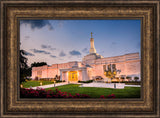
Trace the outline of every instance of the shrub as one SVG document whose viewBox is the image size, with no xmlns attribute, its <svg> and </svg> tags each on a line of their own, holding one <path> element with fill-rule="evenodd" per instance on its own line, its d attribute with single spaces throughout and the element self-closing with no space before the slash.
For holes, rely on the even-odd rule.
<svg viewBox="0 0 160 118">
<path fill-rule="evenodd" d="M 20 91 L 20 97 L 23 98 L 89 98 L 91 97 L 85 94 L 81 94 L 77 93 L 75 95 L 71 95 L 71 94 L 66 92 L 62 92 L 56 88 L 56 89 L 55 93 L 53 90 L 47 90 L 39 88 L 35 89 L 37 90 L 29 89 L 21 88 Z"/>
<path fill-rule="evenodd" d="M 34 80 L 38 80 L 38 79 L 37 75 Z"/>
<path fill-rule="evenodd" d="M 25 78 L 25 82 L 30 81 L 33 79 L 31 78 Z"/>
<path fill-rule="evenodd" d="M 110 81 L 113 83 L 120 83 L 117 81 Z"/>
<path fill-rule="evenodd" d="M 63 82 L 60 80 L 56 80 L 56 84 L 57 83 Z"/>
<path fill-rule="evenodd" d="M 141 82 L 135 81 L 133 82 L 127 82 L 124 84 L 129 85 L 141 85 Z"/>
<path fill-rule="evenodd" d="M 78 83 L 89 83 L 93 82 L 93 80 L 90 80 L 86 81 L 78 81 Z"/>
<path fill-rule="evenodd" d="M 71 95 L 71 93 L 63 92 L 62 92 L 56 88 L 56 89 L 55 91 L 51 90 L 47 90 L 40 88 L 36 87 L 38 88 L 36 90 L 32 89 L 21 88 L 20 91 L 20 97 L 23 98 L 90 98 L 90 96 L 86 94 L 82 94 L 76 93 L 75 95 Z M 101 98 L 115 98 L 115 95 L 113 94 L 105 96 L 103 95 L 99 97 Z"/>
<path fill-rule="evenodd" d="M 131 79 L 131 77 L 129 76 L 127 76 L 126 79 Z"/>
<path fill-rule="evenodd" d="M 99 97 L 104 99 L 107 98 L 116 98 L 114 94 L 110 94 L 112 95 L 105 95 L 107 96 L 102 95 Z"/>
<path fill-rule="evenodd" d="M 134 79 L 136 82 L 139 78 L 140 77 L 134 77 Z"/>
<path fill-rule="evenodd" d="M 49 81 L 54 80 L 54 78 L 40 78 L 41 81 Z"/>
</svg>

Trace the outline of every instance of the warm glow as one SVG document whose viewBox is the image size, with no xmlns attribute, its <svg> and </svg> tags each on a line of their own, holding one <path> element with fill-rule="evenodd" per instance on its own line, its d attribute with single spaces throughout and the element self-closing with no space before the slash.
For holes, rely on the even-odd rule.
<svg viewBox="0 0 160 118">
<path fill-rule="evenodd" d="M 68 80 L 71 81 L 78 81 L 78 71 L 69 71 L 68 76 Z"/>
<path fill-rule="evenodd" d="M 40 82 L 40 86 L 42 86 L 42 82 Z"/>
<path fill-rule="evenodd" d="M 23 85 L 21 83 L 20 87 L 23 88 Z"/>
<path fill-rule="evenodd" d="M 77 71 L 77 76 L 79 76 L 79 71 Z"/>
</svg>

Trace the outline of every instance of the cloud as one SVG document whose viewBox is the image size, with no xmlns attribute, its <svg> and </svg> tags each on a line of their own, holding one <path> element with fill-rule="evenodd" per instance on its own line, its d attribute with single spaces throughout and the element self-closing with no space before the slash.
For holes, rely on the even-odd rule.
<svg viewBox="0 0 160 118">
<path fill-rule="evenodd" d="M 89 53 L 89 52 L 88 48 L 85 48 L 81 51 L 84 53 Z"/>
<path fill-rule="evenodd" d="M 54 55 L 50 55 L 50 57 L 55 58 L 57 57 Z"/>
<path fill-rule="evenodd" d="M 31 37 L 29 36 L 25 36 L 24 39 L 27 40 Z"/>
<path fill-rule="evenodd" d="M 115 42 L 110 43 L 113 45 L 114 45 L 118 44 Z"/>
<path fill-rule="evenodd" d="M 62 50 L 59 55 L 61 57 L 67 56 L 66 55 Z"/>
<path fill-rule="evenodd" d="M 74 50 L 69 52 L 71 56 L 72 55 L 80 55 L 82 54 L 78 51 Z"/>
<path fill-rule="evenodd" d="M 64 22 L 63 21 L 59 21 L 58 23 L 58 27 L 62 28 L 64 24 Z"/>
<path fill-rule="evenodd" d="M 45 54 L 49 54 L 51 53 L 43 50 L 31 49 L 29 49 L 35 53 L 41 53 Z"/>
<path fill-rule="evenodd" d="M 58 59 L 61 60 L 65 60 L 63 59 Z"/>
<path fill-rule="evenodd" d="M 25 51 L 24 50 L 25 55 L 30 56 L 35 56 L 35 55 L 29 52 Z"/>
<path fill-rule="evenodd" d="M 43 49 L 56 50 L 56 48 L 52 48 L 50 45 L 46 45 L 42 44 L 41 46 Z"/>
<path fill-rule="evenodd" d="M 35 28 L 40 29 L 46 26 L 47 26 L 49 30 L 54 30 L 53 26 L 51 24 L 48 20 L 22 20 L 21 19 L 20 24 L 30 25 L 31 29 L 33 29 L 34 31 Z"/>
</svg>

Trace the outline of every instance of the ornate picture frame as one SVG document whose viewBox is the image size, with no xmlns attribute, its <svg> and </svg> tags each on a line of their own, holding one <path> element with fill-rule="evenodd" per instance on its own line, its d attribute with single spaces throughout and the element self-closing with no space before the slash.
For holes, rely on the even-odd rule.
<svg viewBox="0 0 160 118">
<path fill-rule="evenodd" d="M 139 0 L 135 1 L 130 0 L 130 1 L 123 0 L 111 1 L 110 0 L 104 1 L 63 1 L 65 0 L 57 1 L 45 0 L 23 1 L 19 0 L 15 1 L 11 0 L 2 0 L 1 3 L 1 52 L 0 58 L 1 58 L 1 100 L 1 117 L 69 117 L 159 117 L 159 11 L 159 6 L 160 4 L 158 0 L 148 1 Z M 19 46 L 20 42 L 19 33 L 19 23 L 20 19 L 141 19 L 141 74 L 142 80 L 141 95 L 140 99 L 81 99 L 23 99 L 19 97 L 19 91 L 20 87 L 19 82 Z"/>
</svg>

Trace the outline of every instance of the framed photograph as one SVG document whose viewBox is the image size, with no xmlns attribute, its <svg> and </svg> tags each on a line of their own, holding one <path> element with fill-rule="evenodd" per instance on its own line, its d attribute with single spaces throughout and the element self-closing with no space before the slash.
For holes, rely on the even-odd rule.
<svg viewBox="0 0 160 118">
<path fill-rule="evenodd" d="M 141 0 L 133 1 L 82 1 L 45 1 L 41 0 L 29 1 L 2 1 L 1 2 L 1 74 L 1 117 L 159 117 L 159 7 L 160 3 L 156 0 L 152 1 L 145 1 Z"/>
<path fill-rule="evenodd" d="M 23 98 L 70 98 L 117 98 L 141 98 L 141 77 L 140 66 L 141 60 L 140 55 L 141 27 L 141 21 L 136 19 L 118 20 L 115 19 L 111 20 L 104 19 L 100 20 L 75 20 L 36 20 L 30 19 L 28 20 L 24 19 L 20 21 L 20 83 L 21 89 L 20 96 Z M 41 93 L 37 93 L 41 91 L 39 90 L 33 95 L 33 91 L 38 88 L 39 89 L 47 89 L 50 94 L 43 95 Z M 101 35 L 90 33 L 90 30 L 101 33 Z M 29 93 L 26 92 L 28 88 L 35 89 L 32 91 L 28 89 Z M 52 89 L 56 93 L 50 93 Z M 57 92 L 55 91 L 56 89 L 61 91 Z M 88 40 L 84 38 L 87 36 Z M 100 54 L 101 52 L 103 56 Z"/>
</svg>

